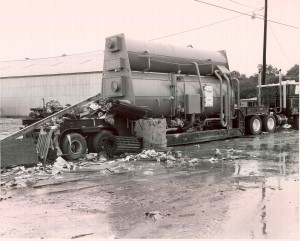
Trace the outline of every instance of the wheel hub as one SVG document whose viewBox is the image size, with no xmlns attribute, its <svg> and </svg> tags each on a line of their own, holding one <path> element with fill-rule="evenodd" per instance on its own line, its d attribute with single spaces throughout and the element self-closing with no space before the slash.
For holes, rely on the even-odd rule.
<svg viewBox="0 0 300 241">
<path fill-rule="evenodd" d="M 75 140 L 73 141 L 72 141 L 70 150 L 71 150 L 72 153 L 76 154 L 80 152 L 81 148 L 81 143 L 79 141 Z"/>
<path fill-rule="evenodd" d="M 261 124 L 259 120 L 257 119 L 256 118 L 253 122 L 253 130 L 255 131 L 259 131 L 261 126 Z"/>
<path fill-rule="evenodd" d="M 267 121 L 267 125 L 269 130 L 272 130 L 274 128 L 275 124 L 275 122 L 273 118 L 269 118 Z"/>
</svg>

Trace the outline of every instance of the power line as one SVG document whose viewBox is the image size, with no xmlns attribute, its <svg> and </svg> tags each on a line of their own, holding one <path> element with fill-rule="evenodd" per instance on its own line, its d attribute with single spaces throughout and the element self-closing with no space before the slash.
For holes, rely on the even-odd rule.
<svg viewBox="0 0 300 241">
<path fill-rule="evenodd" d="M 150 41 L 158 40 L 161 39 L 174 36 L 177 35 L 183 34 L 189 32 L 201 29 L 202 28 L 203 28 L 215 25 L 221 23 L 234 19 L 238 17 L 242 16 L 244 15 L 239 15 L 229 18 L 225 19 L 209 24 L 199 27 L 183 31 L 168 35 L 156 38 L 149 40 Z"/>
<path fill-rule="evenodd" d="M 251 6 L 240 3 L 232 0 L 226 0 L 234 3 L 235 3 L 242 6 L 254 9 L 256 9 L 256 8 Z"/>
<path fill-rule="evenodd" d="M 275 39 L 283 54 L 289 64 L 291 65 L 291 63 L 285 52 L 282 47 L 277 37 L 270 24 L 269 25 L 270 29 Z"/>
<path fill-rule="evenodd" d="M 149 40 L 150 41 L 158 40 L 161 39 L 174 36 L 189 32 L 201 29 L 207 27 L 208 27 L 221 23 L 237 18 L 242 16 L 245 14 L 239 14 L 241 15 L 237 15 L 233 17 L 225 19 L 209 24 L 195 28 L 183 31 L 168 35 L 156 38 Z M 253 12 L 257 11 L 259 11 L 262 9 L 257 9 Z M 249 11 L 248 13 L 250 13 Z"/>
<path fill-rule="evenodd" d="M 238 2 L 231 0 L 226 0 L 234 3 L 235 3 L 239 5 L 253 9 L 256 9 L 257 11 L 257 7 L 253 7 L 248 5 L 242 4 Z M 254 14 L 257 15 L 264 17 L 263 15 L 259 14 Z M 259 9 L 261 10 L 264 8 Z"/>
<path fill-rule="evenodd" d="M 233 12 L 239 13 L 245 15 L 251 16 L 252 18 L 252 15 L 245 13 L 244 13 L 231 9 L 216 5 L 205 2 L 198 0 L 194 0 L 194 1 L 205 4 L 219 8 L 221 8 L 221 9 Z M 268 19 L 267 21 L 275 23 L 281 25 L 297 29 L 300 29 L 296 26 L 294 26 L 287 24 L 271 20 Z M 262 17 L 256 17 L 256 18 L 264 20 L 264 18 Z"/>
</svg>

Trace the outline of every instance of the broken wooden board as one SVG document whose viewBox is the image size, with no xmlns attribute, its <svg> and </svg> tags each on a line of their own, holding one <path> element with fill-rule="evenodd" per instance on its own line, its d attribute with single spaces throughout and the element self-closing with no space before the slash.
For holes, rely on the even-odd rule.
<svg viewBox="0 0 300 241">
<path fill-rule="evenodd" d="M 15 139 L 11 140 L 1 143 L 1 168 L 5 167 L 9 167 L 17 165 L 27 165 L 34 164 L 38 163 L 38 158 L 37 153 L 35 147 L 34 140 L 30 138 L 26 139 Z"/>
</svg>

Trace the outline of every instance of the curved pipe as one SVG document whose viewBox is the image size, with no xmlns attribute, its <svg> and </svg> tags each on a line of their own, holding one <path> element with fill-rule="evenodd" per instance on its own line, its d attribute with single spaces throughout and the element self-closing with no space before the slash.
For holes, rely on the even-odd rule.
<svg viewBox="0 0 300 241">
<path fill-rule="evenodd" d="M 222 83 L 222 79 L 220 75 L 217 73 L 221 72 L 219 70 L 215 70 L 214 72 L 218 79 L 219 79 L 220 83 L 220 103 L 221 107 L 220 108 L 220 122 L 223 127 L 226 127 L 227 125 L 227 121 L 224 122 L 223 115 L 222 117 L 223 113 L 223 98 Z"/>
<path fill-rule="evenodd" d="M 231 94 L 230 81 L 228 77 L 224 74 L 223 75 L 224 77 L 227 82 L 227 96 L 228 96 L 227 101 L 228 109 L 227 107 L 228 111 L 227 116 L 226 115 L 225 113 L 225 117 L 227 117 L 227 122 L 229 124 L 231 120 L 231 113 L 230 106 Z"/>
<path fill-rule="evenodd" d="M 237 108 L 240 109 L 240 81 L 236 78 L 231 78 L 231 79 L 236 81 L 237 83 L 237 99 L 238 101 Z"/>
<path fill-rule="evenodd" d="M 149 57 L 147 57 L 147 64 L 148 64 L 147 68 L 142 71 L 147 72 L 150 70 L 151 66 L 151 58 Z"/>
<path fill-rule="evenodd" d="M 276 111 L 276 107 L 275 109 L 276 114 L 277 113 L 281 113 L 282 111 L 282 74 L 280 69 L 279 71 L 279 96 L 280 94 L 279 98 L 280 102 L 280 107 L 279 112 Z"/>
<path fill-rule="evenodd" d="M 205 112 L 204 111 L 204 101 L 203 90 L 201 77 L 198 65 L 196 62 L 193 62 L 194 66 L 195 65 L 197 73 L 198 81 L 200 86 L 201 102 L 201 113 Z"/>
</svg>

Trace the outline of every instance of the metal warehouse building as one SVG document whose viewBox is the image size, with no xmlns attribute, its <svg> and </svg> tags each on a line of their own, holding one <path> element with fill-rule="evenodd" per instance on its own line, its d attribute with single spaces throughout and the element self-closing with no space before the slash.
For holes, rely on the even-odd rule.
<svg viewBox="0 0 300 241">
<path fill-rule="evenodd" d="M 43 105 L 42 97 L 47 102 L 51 100 L 58 100 L 62 105 L 69 104 L 74 104 L 93 95 L 101 92 L 102 77 L 103 61 L 104 53 L 101 51 L 74 55 L 49 58 L 35 59 L 29 59 L 18 61 L 4 61 L 0 62 L 1 111 L 1 116 L 27 116 L 30 111 L 30 107 L 37 107 Z"/>
</svg>

